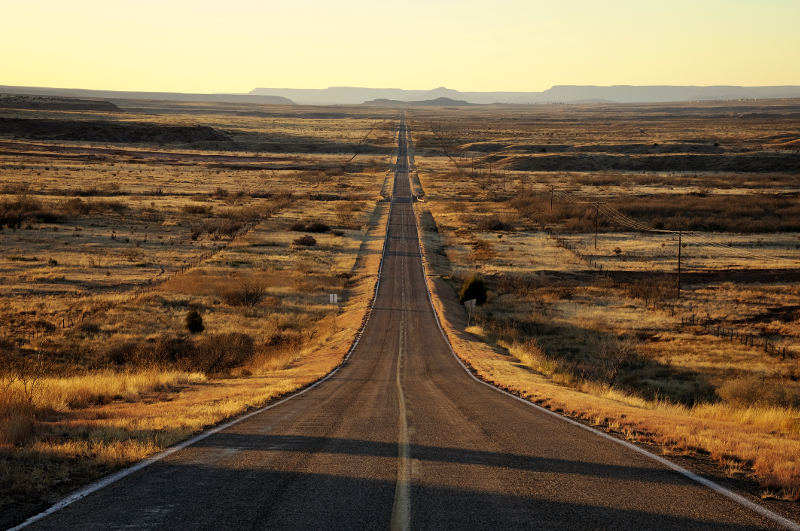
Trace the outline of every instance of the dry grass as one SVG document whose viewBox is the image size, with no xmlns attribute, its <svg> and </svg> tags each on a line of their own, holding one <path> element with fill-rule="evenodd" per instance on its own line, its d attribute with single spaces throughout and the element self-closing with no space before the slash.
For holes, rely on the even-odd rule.
<svg viewBox="0 0 800 531">
<path fill-rule="evenodd" d="M 420 110 L 413 121 L 420 183 L 425 199 L 418 207 L 426 260 L 437 277 L 431 283 L 449 335 L 459 355 L 488 380 L 556 410 L 590 420 L 627 438 L 661 444 L 666 452 L 695 455 L 707 452 L 728 474 L 751 476 L 767 491 L 795 501 L 800 493 L 800 373 L 797 369 L 800 305 L 796 263 L 775 258 L 797 259 L 798 238 L 791 215 L 787 224 L 774 216 L 796 192 L 796 172 L 769 173 L 749 166 L 728 174 L 712 171 L 675 172 L 654 166 L 641 174 L 599 167 L 594 171 L 519 171 L 503 163 L 524 152 L 577 153 L 692 153 L 705 146 L 721 155 L 772 150 L 765 138 L 769 119 L 752 119 L 733 124 L 697 117 L 690 108 L 654 118 L 646 108 L 612 117 L 602 108 L 585 109 L 581 121 L 557 109 L 536 108 L 513 115 L 502 109 L 469 111 L 448 116 Z M 679 299 L 675 287 L 676 237 L 618 231 L 620 227 L 601 219 L 597 250 L 594 246 L 594 206 L 577 204 L 549 204 L 550 185 L 588 200 L 602 200 L 648 225 L 694 227 L 704 238 L 739 250 L 723 253 L 692 235 L 683 239 L 683 289 Z M 465 329 L 465 314 L 453 295 L 464 279 L 478 271 L 487 281 L 490 299 L 474 313 L 472 327 Z M 774 127 L 789 127 L 789 122 L 772 116 Z M 681 324 L 689 317 L 709 324 Z M 729 331 L 724 338 L 711 333 L 718 328 Z M 712 232 L 708 229 L 741 230 L 737 232 Z M 757 338 L 745 344 L 742 334 Z M 765 353 L 764 340 L 775 347 Z"/>
<path fill-rule="evenodd" d="M 279 113 L 272 119 L 236 114 L 251 107 L 202 114 L 194 106 L 168 106 L 167 113 L 147 116 L 153 124 L 192 123 L 227 130 L 234 144 L 202 146 L 3 140 L 1 212 L 20 212 L 20 221 L 0 230 L 0 276 L 7 280 L 0 290 L 0 356 L 4 369 L 0 397 L 0 524 L 11 524 L 33 507 L 189 436 L 193 433 L 314 381 L 338 365 L 360 326 L 374 282 L 388 209 L 382 198 L 385 164 L 393 142 L 390 124 L 374 113 L 336 111 L 337 117 L 311 118 L 299 109 L 294 117 Z M 292 225 L 309 218 L 331 230 L 315 234 L 315 247 L 294 247 Z M 191 336 L 185 328 L 185 315 L 192 309 L 202 315 L 205 331 Z M 334 291 L 344 303 L 334 327 L 327 294 Z M 371 131 L 354 161 L 352 149 Z M 107 119 L 126 119 L 119 113 Z"/>
</svg>

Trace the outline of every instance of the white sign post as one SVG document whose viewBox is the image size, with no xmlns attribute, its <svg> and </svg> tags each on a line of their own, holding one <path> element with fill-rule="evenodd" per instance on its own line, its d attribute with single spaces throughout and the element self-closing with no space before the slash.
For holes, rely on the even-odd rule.
<svg viewBox="0 0 800 531">
<path fill-rule="evenodd" d="M 476 306 L 476 299 L 471 299 L 464 302 L 464 306 L 468 309 L 468 326 L 470 326 L 471 316 L 472 313 Z"/>
<path fill-rule="evenodd" d="M 329 294 L 329 298 L 330 304 L 334 306 L 333 317 L 333 322 L 334 332 L 336 329 L 336 315 L 338 312 L 338 294 L 332 293 L 334 294 Z"/>
</svg>

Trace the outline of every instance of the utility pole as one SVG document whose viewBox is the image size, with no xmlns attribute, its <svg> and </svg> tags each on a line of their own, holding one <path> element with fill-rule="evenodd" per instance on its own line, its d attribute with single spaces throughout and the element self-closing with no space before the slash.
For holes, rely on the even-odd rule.
<svg viewBox="0 0 800 531">
<path fill-rule="evenodd" d="M 551 189 L 550 206 L 550 212 L 552 215 L 553 209 L 554 191 L 554 185 L 551 185 Z"/>
<path fill-rule="evenodd" d="M 678 239 L 678 251 L 677 255 L 678 259 L 677 268 L 677 292 L 678 298 L 680 298 L 681 286 L 681 259 L 682 237 L 682 231 L 678 231 L 679 236 Z"/>
<path fill-rule="evenodd" d="M 596 251 L 597 249 L 598 227 L 599 207 L 599 203 L 595 203 L 595 226 L 594 247 Z"/>
</svg>

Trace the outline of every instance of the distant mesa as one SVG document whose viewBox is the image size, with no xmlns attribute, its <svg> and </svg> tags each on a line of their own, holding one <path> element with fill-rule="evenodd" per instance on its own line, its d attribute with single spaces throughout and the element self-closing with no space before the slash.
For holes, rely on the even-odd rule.
<svg viewBox="0 0 800 531">
<path fill-rule="evenodd" d="M 119 122 L 104 120 L 83 120 L 10 118 L 0 117 L 0 137 L 21 138 L 39 140 L 59 140 L 122 143 L 171 144 L 189 144 L 201 142 L 227 143 L 232 140 L 228 134 L 208 126 L 194 125 L 188 126 L 130 122 Z"/>
<path fill-rule="evenodd" d="M 0 108 L 9 109 L 44 110 L 94 111 L 116 112 L 120 111 L 119 107 L 109 101 L 51 96 L 40 96 L 22 95 L 0 94 Z"/>
<path fill-rule="evenodd" d="M 299 105 L 352 105 L 387 100 L 409 104 L 416 102 L 448 98 L 473 104 L 530 104 L 563 103 L 575 104 L 584 103 L 665 103 L 670 102 L 800 98 L 800 86 L 774 86 L 752 87 L 730 86 L 646 86 L 615 85 L 611 86 L 574 85 L 557 85 L 541 92 L 466 92 L 440 87 L 430 90 L 408 90 L 393 88 L 333 87 L 320 89 L 256 88 L 249 94 L 279 96 L 290 99 Z"/>
<path fill-rule="evenodd" d="M 36 108 L 65 109 L 72 105 L 74 109 L 89 105 L 112 110 L 109 106 L 121 100 L 141 100 L 276 105 L 402 105 L 461 106 L 472 104 L 565 104 L 666 103 L 800 98 L 800 86 L 770 86 L 752 87 L 730 86 L 638 86 L 624 85 L 604 86 L 582 85 L 557 85 L 540 92 L 464 92 L 444 87 L 427 90 L 408 90 L 395 88 L 333 87 L 321 89 L 257 88 L 246 94 L 213 94 L 117 91 L 14 86 L 0 86 L 0 94 L 30 97 L 16 100 L 6 99 L 6 108 Z M 76 100 L 90 100 L 94 103 L 81 102 Z M 35 97 L 46 98 L 37 101 Z M 41 105 L 48 107 L 30 107 Z"/>
<path fill-rule="evenodd" d="M 122 100 L 148 100 L 194 102 L 233 103 L 247 103 L 281 105 L 295 105 L 292 100 L 279 95 L 225 94 L 210 94 L 188 93 L 119 91 L 38 87 L 14 86 L 6 86 L 0 85 L 0 95 L 16 95 L 70 98 L 107 99 Z"/>
<path fill-rule="evenodd" d="M 433 99 L 416 101 L 404 101 L 380 98 L 364 102 L 363 105 L 378 106 L 438 106 L 447 107 L 468 106 L 477 105 L 463 100 L 457 100 L 446 97 L 441 97 Z"/>
</svg>

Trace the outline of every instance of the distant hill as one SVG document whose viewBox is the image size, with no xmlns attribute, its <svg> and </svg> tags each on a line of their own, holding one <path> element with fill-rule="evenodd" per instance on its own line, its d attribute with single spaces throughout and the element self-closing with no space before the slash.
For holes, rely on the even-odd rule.
<svg viewBox="0 0 800 531">
<path fill-rule="evenodd" d="M 554 103 L 650 103 L 800 98 L 800 86 L 774 86 L 752 87 L 730 86 L 640 86 L 621 85 L 609 86 L 575 85 L 558 85 L 541 92 L 464 92 L 443 87 L 427 90 L 409 90 L 393 88 L 335 87 L 322 89 L 257 88 L 246 94 L 208 94 L 118 91 L 13 86 L 0 86 L 0 94 L 98 100 L 158 100 L 187 102 L 240 103 L 287 105 L 359 105 L 363 103 L 395 102 L 413 105 L 455 105 L 500 103 L 513 104 Z"/>
<path fill-rule="evenodd" d="M 633 86 L 626 85 L 602 86 L 558 85 L 541 92 L 463 92 L 442 87 L 431 90 L 408 90 L 392 88 L 336 87 L 316 89 L 257 88 L 250 92 L 251 95 L 280 96 L 291 99 L 298 104 L 315 105 L 344 104 L 349 105 L 380 100 L 392 100 L 405 103 L 448 98 L 475 104 L 507 103 L 514 104 L 547 103 L 584 103 L 595 102 L 618 103 L 651 103 L 696 101 L 793 98 L 800 97 L 800 86 L 776 86 L 754 87 L 726 86 Z"/>
<path fill-rule="evenodd" d="M 582 100 L 604 100 L 622 103 L 650 103 L 692 101 L 791 98 L 800 96 L 800 86 L 747 87 L 733 86 L 629 86 L 625 85 L 607 86 L 590 86 L 558 85 L 540 93 L 544 99 L 553 102 L 572 102 Z"/>
<path fill-rule="evenodd" d="M 363 105 L 380 106 L 450 106 L 471 106 L 475 104 L 462 100 L 457 100 L 445 97 L 440 97 L 435 99 L 415 101 L 404 101 L 380 98 L 364 102 Z"/>
<path fill-rule="evenodd" d="M 44 110 L 71 110 L 73 111 L 84 110 L 113 112 L 121 110 L 116 105 L 110 102 L 101 100 L 47 96 L 12 95 L 0 94 L 0 108 L 11 109 Z"/>
<path fill-rule="evenodd" d="M 431 90 L 409 90 L 390 88 L 333 87 L 322 89 L 257 88 L 250 92 L 251 95 L 274 95 L 289 98 L 299 104 L 316 105 L 338 104 L 355 105 L 378 99 L 394 100 L 406 102 L 428 100 L 440 97 L 450 97 L 454 99 L 462 94 L 457 91 L 441 87 Z"/>
<path fill-rule="evenodd" d="M 6 94 L 71 98 L 118 99 L 177 101 L 187 101 L 230 103 L 250 103 L 263 104 L 294 105 L 293 101 L 285 97 L 280 96 L 243 94 L 204 94 L 184 93 L 120 91 L 58 88 L 11 86 L 6 86 L 0 85 L 0 94 Z"/>
<path fill-rule="evenodd" d="M 208 126 L 186 126 L 128 122 L 117 122 L 102 120 L 25 119 L 21 118 L 0 118 L 0 137 L 23 138 L 41 140 L 72 140 L 98 142 L 145 143 L 156 144 L 184 144 L 202 142 L 230 142 L 230 138 L 227 134 Z"/>
</svg>

